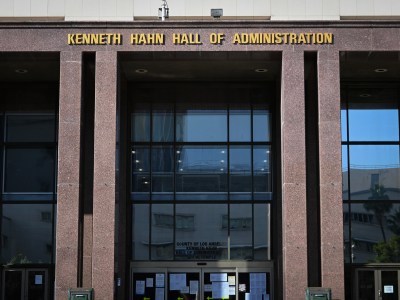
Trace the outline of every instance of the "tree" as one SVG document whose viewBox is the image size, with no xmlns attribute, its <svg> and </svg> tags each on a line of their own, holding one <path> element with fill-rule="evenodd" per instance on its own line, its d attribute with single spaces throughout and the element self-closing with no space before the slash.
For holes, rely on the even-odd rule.
<svg viewBox="0 0 400 300">
<path fill-rule="evenodd" d="M 399 235 L 400 235 L 400 208 L 398 208 L 398 209 L 394 211 L 394 213 L 387 217 L 387 221 L 388 227 L 394 234 Z"/>
<path fill-rule="evenodd" d="M 377 255 L 375 259 L 375 262 L 382 263 L 396 263 L 400 262 L 400 236 L 394 236 L 387 242 L 381 242 L 375 245 L 374 247 L 374 251 L 375 251 Z"/>
<path fill-rule="evenodd" d="M 392 203 L 387 203 L 383 202 L 385 203 L 366 203 L 365 202 L 364 207 L 367 211 L 371 211 L 373 212 L 380 227 L 384 243 L 385 242 L 386 244 L 386 235 L 384 229 L 383 222 L 384 224 L 385 214 L 386 214 L 390 212 L 392 208 Z M 387 194 L 386 196 L 386 191 L 383 185 L 376 184 L 371 190 L 372 195 L 367 199 L 370 200 L 389 200 L 389 196 Z"/>
</svg>

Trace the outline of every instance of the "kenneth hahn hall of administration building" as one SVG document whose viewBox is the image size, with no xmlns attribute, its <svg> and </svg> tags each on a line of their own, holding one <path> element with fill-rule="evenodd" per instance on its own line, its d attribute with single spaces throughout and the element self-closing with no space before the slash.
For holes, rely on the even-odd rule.
<svg viewBox="0 0 400 300">
<path fill-rule="evenodd" d="M 316 299 L 398 300 L 400 294 L 400 0 L 390 0 L 89 0 L 0 0 L 0 300 L 127 300 L 279 300 Z"/>
</svg>

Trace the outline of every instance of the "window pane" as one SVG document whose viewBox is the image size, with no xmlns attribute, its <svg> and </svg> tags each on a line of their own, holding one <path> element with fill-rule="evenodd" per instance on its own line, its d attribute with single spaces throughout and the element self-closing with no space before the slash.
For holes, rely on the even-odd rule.
<svg viewBox="0 0 400 300">
<path fill-rule="evenodd" d="M 147 109 L 137 109 L 131 116 L 131 129 L 132 141 L 141 142 L 151 141 L 150 140 L 150 111 Z"/>
<path fill-rule="evenodd" d="M 254 204 L 254 260 L 269 260 L 270 258 L 270 204 Z"/>
<path fill-rule="evenodd" d="M 5 185 L 5 192 L 53 192 L 55 183 L 54 164 L 55 151 L 54 148 L 6 148 Z"/>
<path fill-rule="evenodd" d="M 344 104 L 342 104 L 341 115 L 341 131 L 342 141 L 347 141 L 347 111 Z"/>
<path fill-rule="evenodd" d="M 265 109 L 261 109 L 255 108 L 253 111 L 253 141 L 258 142 L 265 141 L 269 141 L 270 139 L 270 126 L 269 115 L 269 111 Z"/>
<path fill-rule="evenodd" d="M 174 223 L 174 217 L 173 206 L 172 204 L 168 205 L 160 204 L 162 205 L 152 205 L 152 224 L 151 241 L 152 239 L 151 248 L 151 260 L 173 260 L 173 245 Z"/>
<path fill-rule="evenodd" d="M 342 146 L 342 200 L 347 200 L 349 199 L 348 192 L 349 194 L 348 179 L 349 174 L 348 165 L 348 155 L 347 146 Z"/>
<path fill-rule="evenodd" d="M 251 141 L 251 110 L 249 109 L 247 110 L 230 110 L 229 123 L 230 128 L 229 131 L 229 137 L 230 141 Z"/>
<path fill-rule="evenodd" d="M 172 110 L 166 109 L 155 109 L 153 112 L 153 142 L 165 142 L 174 140 L 174 115 Z"/>
<path fill-rule="evenodd" d="M 196 109 L 189 108 L 177 110 L 176 118 L 176 137 L 177 141 L 190 142 L 205 142 L 227 141 L 227 110 L 219 109 Z"/>
<path fill-rule="evenodd" d="M 148 147 L 135 147 L 132 151 L 132 169 L 133 173 L 132 180 L 132 190 L 136 195 L 136 200 L 144 200 L 140 197 L 145 197 L 144 194 L 149 194 L 150 190 L 150 151 Z"/>
<path fill-rule="evenodd" d="M 176 207 L 176 212 L 177 216 L 192 216 L 194 221 L 193 230 L 180 230 L 176 227 L 175 260 L 220 260 L 227 259 L 227 251 L 228 231 L 222 228 L 222 217 L 228 213 L 227 205 L 205 204 L 178 204 Z M 186 222 L 191 223 L 189 217 Z"/>
<path fill-rule="evenodd" d="M 51 263 L 51 257 L 53 250 L 52 227 L 53 214 L 51 204 L 3 204 L 1 233 L 2 237 L 2 264 Z"/>
<path fill-rule="evenodd" d="M 177 184 L 176 189 L 178 193 L 190 193 L 192 198 L 194 197 L 199 197 L 202 199 L 209 199 L 219 193 L 227 193 L 227 150 L 225 147 L 215 146 L 183 146 L 181 149 L 176 151 L 176 156 Z"/>
<path fill-rule="evenodd" d="M 351 200 L 400 200 L 399 153 L 399 146 L 383 145 L 355 145 L 350 147 L 350 194 Z M 372 182 L 374 182 L 372 187 Z"/>
<path fill-rule="evenodd" d="M 149 227 L 149 205 L 145 204 L 137 204 L 132 206 L 132 252 L 133 250 L 132 256 L 133 260 L 149 260 L 149 248 L 150 244 Z"/>
<path fill-rule="evenodd" d="M 174 149 L 171 145 L 166 147 L 152 147 L 152 184 L 153 200 L 172 199 L 174 188 Z"/>
<path fill-rule="evenodd" d="M 351 213 L 349 217 L 351 220 L 351 243 L 350 248 L 354 263 L 400 263 L 397 246 L 400 236 L 400 205 L 389 203 L 377 203 L 369 202 L 362 204 L 351 204 Z"/>
<path fill-rule="evenodd" d="M 345 263 L 350 263 L 351 261 L 351 254 L 350 233 L 349 210 L 349 205 L 350 204 L 347 203 L 343 204 L 343 221 L 344 241 L 344 259 Z"/>
<path fill-rule="evenodd" d="M 55 115 L 7 115 L 6 134 L 6 140 L 9 142 L 53 142 L 55 139 Z"/>
<path fill-rule="evenodd" d="M 252 205 L 248 204 L 236 204 L 230 206 L 230 249 L 231 247 L 230 256 L 231 254 L 230 260 L 253 260 L 253 253 L 252 232 L 253 228 L 252 219 Z"/>
<path fill-rule="evenodd" d="M 255 146 L 253 150 L 253 166 L 254 190 L 255 194 L 254 196 L 256 200 L 268 200 L 271 198 L 271 194 L 270 194 L 272 190 L 271 185 L 271 172 L 270 168 L 271 164 L 270 159 L 270 155 L 271 155 L 269 146 Z"/>
<path fill-rule="evenodd" d="M 251 146 L 232 146 L 230 149 L 230 199 L 235 200 L 251 200 L 252 184 L 252 175 L 251 152 Z"/>
<path fill-rule="evenodd" d="M 349 141 L 399 141 L 399 132 L 398 113 L 397 104 L 394 102 L 387 102 L 383 99 L 376 99 L 375 104 L 372 100 L 368 102 L 355 102 L 349 103 Z"/>
</svg>

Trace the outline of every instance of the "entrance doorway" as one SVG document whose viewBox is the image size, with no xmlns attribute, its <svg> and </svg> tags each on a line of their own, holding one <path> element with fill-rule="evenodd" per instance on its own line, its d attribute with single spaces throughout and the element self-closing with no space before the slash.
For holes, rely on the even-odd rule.
<svg viewBox="0 0 400 300">
<path fill-rule="evenodd" d="M 356 269 L 356 299 L 361 300 L 400 300 L 399 287 L 399 281 L 400 277 L 399 274 L 400 270 L 392 269 Z"/>
<path fill-rule="evenodd" d="M 11 299 L 16 300 L 48 300 L 48 269 L 29 269 L 15 268 L 13 269 L 7 269 L 3 270 L 3 285 L 2 300 L 7 300 Z"/>
<path fill-rule="evenodd" d="M 272 270 L 267 268 L 253 268 L 221 267 L 217 268 L 209 267 L 182 268 L 170 267 L 164 268 L 136 268 L 131 271 L 132 284 L 131 289 L 132 299 L 139 300 L 212 300 L 220 299 L 229 300 L 245 300 L 249 299 L 266 300 L 272 299 Z"/>
</svg>

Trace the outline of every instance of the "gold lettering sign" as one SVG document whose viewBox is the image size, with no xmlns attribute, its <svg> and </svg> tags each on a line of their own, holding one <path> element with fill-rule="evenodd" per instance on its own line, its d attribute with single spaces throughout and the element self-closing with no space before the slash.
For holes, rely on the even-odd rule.
<svg viewBox="0 0 400 300">
<path fill-rule="evenodd" d="M 221 45 L 229 42 L 235 45 L 277 45 L 281 44 L 300 45 L 313 45 L 334 44 L 334 37 L 333 33 L 308 32 L 306 33 L 280 32 L 250 32 L 234 33 L 230 41 L 225 34 L 220 33 L 211 33 L 206 40 L 213 45 Z M 163 33 L 130 33 L 130 44 L 139 46 L 142 45 L 164 45 L 168 40 L 174 45 L 199 45 L 203 44 L 199 33 L 172 33 L 171 36 L 167 36 Z M 120 33 L 69 33 L 67 37 L 67 45 L 122 45 L 123 35 Z"/>
<path fill-rule="evenodd" d="M 121 45 L 122 43 L 122 35 L 119 33 L 104 33 L 92 34 L 78 33 L 76 34 L 68 34 L 68 45 Z"/>
</svg>

